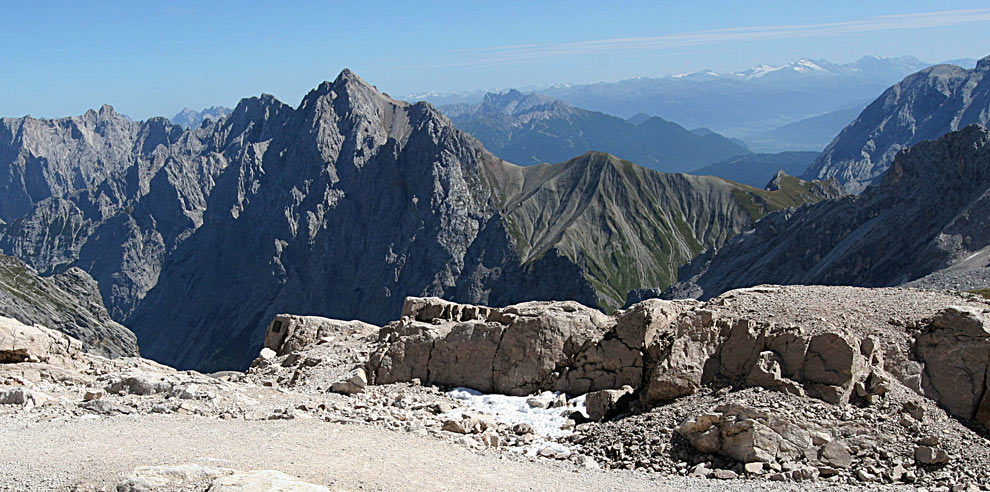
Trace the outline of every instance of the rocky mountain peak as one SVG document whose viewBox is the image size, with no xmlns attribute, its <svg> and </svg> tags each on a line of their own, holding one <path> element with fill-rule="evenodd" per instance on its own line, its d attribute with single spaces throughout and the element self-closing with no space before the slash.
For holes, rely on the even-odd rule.
<svg viewBox="0 0 990 492">
<path fill-rule="evenodd" d="M 810 179 L 837 178 L 848 192 L 860 193 L 871 183 L 879 182 L 900 150 L 924 140 L 931 140 L 974 123 L 986 126 L 990 123 L 990 81 L 984 76 L 990 68 L 990 56 L 978 62 L 976 68 L 970 70 L 951 64 L 935 65 L 905 77 L 901 82 L 889 88 L 871 104 L 829 144 L 808 170 L 804 177 Z"/>
<path fill-rule="evenodd" d="M 510 115 L 520 115 L 539 107 L 548 106 L 552 106 L 556 109 L 567 108 L 571 105 L 544 95 L 536 93 L 525 94 L 517 90 L 513 89 L 503 93 L 487 93 L 481 105 L 481 111 L 495 111 L 504 113 Z"/>
</svg>

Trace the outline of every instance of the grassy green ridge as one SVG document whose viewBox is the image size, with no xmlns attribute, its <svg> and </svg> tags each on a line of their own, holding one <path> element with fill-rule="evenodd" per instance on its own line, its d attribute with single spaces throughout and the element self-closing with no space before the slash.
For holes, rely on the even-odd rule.
<svg viewBox="0 0 990 492">
<path fill-rule="evenodd" d="M 534 261 L 551 249 L 556 249 L 580 266 L 598 293 L 600 306 L 608 310 L 622 306 L 629 290 L 644 287 L 666 287 L 677 281 L 677 269 L 708 248 L 717 247 L 733 236 L 752 227 L 756 220 L 773 211 L 820 200 L 824 197 L 817 185 L 787 176 L 781 178 L 777 191 L 762 190 L 715 177 L 659 173 L 604 153 L 590 152 L 563 163 L 521 168 L 513 166 L 500 175 L 503 214 L 511 239 L 524 264 Z"/>
</svg>

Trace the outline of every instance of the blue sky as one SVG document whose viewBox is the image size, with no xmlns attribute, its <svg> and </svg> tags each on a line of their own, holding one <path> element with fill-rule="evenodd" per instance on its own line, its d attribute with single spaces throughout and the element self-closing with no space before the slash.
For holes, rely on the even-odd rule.
<svg viewBox="0 0 990 492">
<path fill-rule="evenodd" d="M 665 1 L 473 2 L 469 1 L 329 2 L 208 2 L 61 2 L 0 0 L 0 115 L 48 117 L 71 115 L 107 103 L 135 118 L 174 114 L 184 106 L 199 108 L 215 104 L 233 106 L 240 98 L 268 92 L 294 107 L 309 89 L 347 67 L 394 96 L 431 90 L 454 91 L 602 81 L 710 69 L 721 71 L 744 69 L 760 63 L 782 64 L 804 56 L 846 63 L 866 54 L 885 56 L 912 55 L 929 62 L 965 57 L 979 58 L 990 54 L 990 10 L 984 1 L 923 2 L 917 1 Z"/>
</svg>

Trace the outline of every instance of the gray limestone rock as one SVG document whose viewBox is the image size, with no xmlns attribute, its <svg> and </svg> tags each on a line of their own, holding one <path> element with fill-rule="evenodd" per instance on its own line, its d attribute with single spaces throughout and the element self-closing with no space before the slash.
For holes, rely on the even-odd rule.
<svg viewBox="0 0 990 492">
<path fill-rule="evenodd" d="M 990 68 L 990 56 L 980 60 L 972 71 L 953 65 L 937 65 L 908 76 L 901 82 L 888 89 L 868 107 L 828 145 L 806 173 L 806 179 L 820 179 L 837 178 L 851 193 L 859 193 L 887 172 L 899 151 L 924 140 L 935 139 L 948 132 L 958 130 L 970 124 L 978 124 L 987 127 L 990 122 L 990 79 L 985 78 Z"/>
<path fill-rule="evenodd" d="M 39 324 L 65 333 L 81 341 L 85 350 L 109 357 L 139 355 L 135 334 L 112 319 L 104 306 L 97 283 L 85 271 L 74 267 L 54 276 L 42 277 L 33 269 L 16 258 L 0 255 L 0 315 L 14 318 L 25 324 Z"/>
</svg>

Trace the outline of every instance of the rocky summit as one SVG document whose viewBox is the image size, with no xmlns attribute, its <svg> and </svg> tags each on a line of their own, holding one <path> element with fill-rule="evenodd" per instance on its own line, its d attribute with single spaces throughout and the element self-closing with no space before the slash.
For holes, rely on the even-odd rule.
<svg viewBox="0 0 990 492">
<path fill-rule="evenodd" d="M 498 159 L 427 103 L 410 104 L 392 99 L 346 69 L 332 82 L 322 83 L 293 108 L 267 95 L 242 100 L 228 116 L 185 130 L 160 117 L 136 123 L 106 107 L 80 117 L 57 120 L 5 119 L 0 141 L 4 184 L 0 251 L 19 257 L 44 275 L 76 266 L 95 278 L 111 316 L 135 331 L 146 356 L 181 367 L 220 369 L 246 366 L 260 346 L 259 330 L 277 312 L 296 312 L 381 323 L 399 314 L 405 296 L 436 296 L 500 306 L 531 299 L 572 299 L 608 310 L 619 307 L 631 289 L 668 285 L 676 280 L 676 270 L 702 250 L 714 248 L 747 229 L 768 212 L 837 195 L 834 185 L 790 179 L 775 190 L 760 190 L 716 178 L 659 174 L 608 154 L 591 152 L 559 164 L 522 167 Z"/>
<path fill-rule="evenodd" d="M 707 302 L 648 300 L 610 315 L 572 301 L 534 301 L 500 307 L 456 303 L 436 298 L 406 298 L 400 318 L 381 327 L 359 322 L 286 314 L 275 315 L 265 331 L 265 345 L 247 371 L 206 374 L 175 369 L 137 357 L 110 359 L 83 351 L 80 341 L 59 332 L 0 317 L 0 430 L 15 446 L 0 447 L 6 486 L 16 490 L 346 490 L 361 489 L 418 490 L 426 479 L 438 490 L 458 490 L 466 479 L 483 488 L 572 490 L 576 487 L 654 490 L 671 485 L 691 490 L 762 489 L 779 482 L 814 491 L 902 486 L 978 490 L 990 480 L 990 445 L 985 437 L 990 418 L 990 303 L 978 295 L 908 289 L 766 285 L 728 292 Z M 352 473 L 369 462 L 388 469 L 388 473 Z M 92 452 L 98 453 L 101 467 L 84 466 Z M 436 458 L 451 468 L 437 479 Z"/>
<path fill-rule="evenodd" d="M 990 79 L 985 79 L 990 67 L 990 56 L 978 61 L 975 68 L 968 70 L 955 65 L 936 65 L 913 74 L 888 89 L 870 105 L 829 144 L 804 175 L 808 179 L 837 178 L 848 192 L 859 193 L 872 183 L 880 181 L 891 165 L 900 150 L 924 140 L 935 139 L 948 132 L 958 130 L 970 124 L 978 124 L 986 128 L 990 122 L 987 110 L 990 105 Z"/>
</svg>

